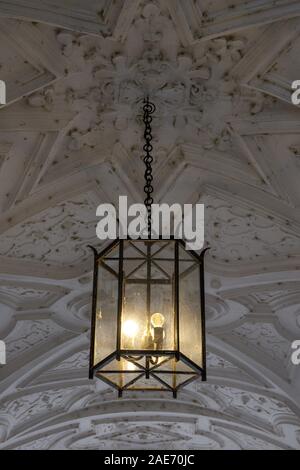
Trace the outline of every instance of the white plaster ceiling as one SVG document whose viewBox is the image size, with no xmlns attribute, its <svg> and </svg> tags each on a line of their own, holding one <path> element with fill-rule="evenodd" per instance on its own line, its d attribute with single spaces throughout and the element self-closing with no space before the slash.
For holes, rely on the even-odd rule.
<svg viewBox="0 0 300 470">
<path fill-rule="evenodd" d="M 300 5 L 299 1 L 185 0 L 142 1 L 138 0 L 39 0 L 0 1 L 0 78 L 7 82 L 8 104 L 0 109 L 0 337 L 7 343 L 7 365 L 0 368 L 0 449 L 300 449 L 300 367 L 291 365 L 291 341 L 300 338 L 300 182 L 300 110 L 290 104 L 290 84 L 300 77 Z M 194 383 L 180 393 L 177 402 L 167 395 L 132 393 L 120 400 L 101 381 L 88 381 L 89 322 L 91 306 L 91 256 L 86 244 L 100 245 L 95 236 L 95 207 L 102 202 L 117 202 L 118 194 L 127 194 L 131 202 L 142 202 L 141 101 L 147 91 L 158 107 L 153 126 L 154 141 L 156 202 L 206 203 L 206 239 L 212 248 L 207 258 L 208 382 Z"/>
</svg>

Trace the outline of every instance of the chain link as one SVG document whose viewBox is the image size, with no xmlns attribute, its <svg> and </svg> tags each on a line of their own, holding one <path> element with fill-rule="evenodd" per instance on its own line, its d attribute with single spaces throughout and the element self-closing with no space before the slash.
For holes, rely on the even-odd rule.
<svg viewBox="0 0 300 470">
<path fill-rule="evenodd" d="M 151 207 L 153 203 L 153 196 L 152 198 L 153 188 L 152 184 L 153 180 L 152 169 L 153 158 L 151 154 L 153 147 L 151 143 L 152 139 L 152 130 L 151 126 L 152 120 L 152 115 L 155 111 L 156 108 L 154 104 L 149 101 L 149 96 L 144 101 L 143 111 L 144 111 L 143 121 L 145 125 L 145 129 L 144 134 L 145 143 L 143 147 L 144 153 L 145 151 L 144 161 L 146 168 L 144 176 L 145 182 L 144 190 L 146 197 L 144 201 L 147 211 L 148 238 L 151 238 L 152 224 L 152 220 Z"/>
</svg>

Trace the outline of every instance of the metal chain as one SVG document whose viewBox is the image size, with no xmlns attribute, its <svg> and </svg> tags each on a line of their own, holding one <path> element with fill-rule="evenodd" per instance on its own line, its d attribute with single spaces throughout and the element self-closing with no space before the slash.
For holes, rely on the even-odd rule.
<svg viewBox="0 0 300 470">
<path fill-rule="evenodd" d="M 151 154 L 153 147 L 151 143 L 152 139 L 152 130 L 151 126 L 152 120 L 152 115 L 155 111 L 156 108 L 154 104 L 149 101 L 149 96 L 144 101 L 143 111 L 144 111 L 143 121 L 145 125 L 144 137 L 145 141 L 143 148 L 145 152 L 144 161 L 146 168 L 144 176 L 145 182 L 144 190 L 146 197 L 144 201 L 147 211 L 148 238 L 151 238 L 152 224 L 152 219 L 151 208 L 153 201 L 152 195 L 153 191 L 152 181 L 153 183 L 152 166 L 153 158 Z"/>
</svg>

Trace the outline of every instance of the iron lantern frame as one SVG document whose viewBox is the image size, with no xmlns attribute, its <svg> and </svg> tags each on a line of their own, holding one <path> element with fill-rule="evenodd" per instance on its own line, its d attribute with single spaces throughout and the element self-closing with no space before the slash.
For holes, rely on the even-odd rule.
<svg viewBox="0 0 300 470">
<path fill-rule="evenodd" d="M 170 391 L 176 399 L 178 390 L 194 380 L 201 378 L 202 382 L 207 380 L 206 367 L 205 301 L 204 266 L 204 255 L 209 248 L 204 248 L 200 254 L 192 250 L 187 251 L 198 265 L 199 273 L 199 303 L 201 319 L 201 342 L 202 362 L 201 367 L 180 351 L 180 318 L 179 287 L 180 278 L 179 265 L 180 261 L 179 252 L 179 246 L 186 250 L 184 241 L 173 237 L 167 239 L 160 237 L 155 239 L 151 238 L 132 239 L 128 237 L 123 239 L 118 238 L 101 251 L 91 246 L 94 256 L 93 288 L 92 301 L 91 334 L 90 347 L 89 380 L 95 376 L 116 389 L 120 398 L 125 390 L 129 390 L 141 378 L 155 378 L 160 384 L 161 388 L 138 388 L 134 390 Z M 152 245 L 159 241 L 174 243 L 174 258 L 167 261 L 174 261 L 174 290 L 173 294 L 174 316 L 174 349 L 170 350 L 136 349 L 121 349 L 121 329 L 123 302 L 124 278 L 124 242 L 128 242 L 133 244 L 141 242 Z M 95 350 L 96 324 L 98 291 L 98 276 L 99 262 L 108 256 L 111 251 L 119 246 L 118 269 L 117 328 L 116 347 L 113 352 L 96 364 L 94 364 Z M 120 386 L 108 380 L 101 374 L 102 368 L 114 360 L 120 361 L 122 358 L 133 363 L 138 369 L 138 376 L 128 382 L 124 386 Z M 194 372 L 183 372 L 166 370 L 159 368 L 172 357 L 176 362 L 181 361 Z M 185 374 L 187 379 L 174 387 L 160 378 L 162 374 Z M 129 374 L 137 371 L 123 370 L 113 370 L 105 369 L 105 374 Z M 157 365 L 152 365 L 149 358 L 158 356 L 167 358 Z M 133 356 L 145 356 L 145 367 L 134 361 Z M 145 282 L 153 283 L 148 275 Z"/>
</svg>

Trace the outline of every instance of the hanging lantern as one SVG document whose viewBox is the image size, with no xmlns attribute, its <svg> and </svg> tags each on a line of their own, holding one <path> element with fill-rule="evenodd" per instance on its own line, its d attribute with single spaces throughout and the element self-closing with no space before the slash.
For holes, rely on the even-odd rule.
<svg viewBox="0 0 300 470">
<path fill-rule="evenodd" d="M 176 398 L 178 389 L 198 378 L 206 380 L 204 269 L 204 256 L 206 248 L 200 255 L 190 250 L 186 251 L 184 242 L 173 237 L 169 241 L 161 238 L 151 239 L 152 170 L 150 114 L 154 111 L 154 106 L 147 100 L 144 107 L 145 137 L 146 191 L 147 197 L 145 202 L 148 212 L 148 239 L 117 239 L 99 254 L 94 247 L 94 270 L 90 362 L 90 379 L 95 376 L 118 390 L 120 397 L 124 391 L 137 390 L 170 391 Z"/>
</svg>

